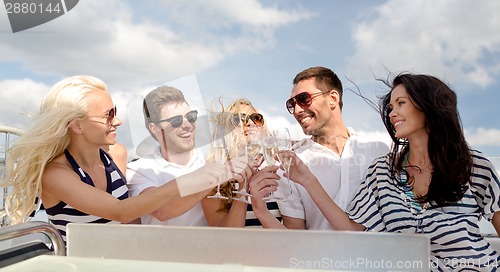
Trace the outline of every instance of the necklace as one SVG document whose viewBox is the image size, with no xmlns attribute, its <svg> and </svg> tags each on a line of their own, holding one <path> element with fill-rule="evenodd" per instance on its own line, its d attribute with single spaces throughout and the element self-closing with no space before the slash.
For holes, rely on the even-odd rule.
<svg viewBox="0 0 500 272">
<path fill-rule="evenodd" d="M 408 181 L 408 175 L 406 170 L 406 166 L 408 161 L 409 155 L 409 151 L 405 158 L 403 165 L 403 167 L 400 173 L 400 179 L 404 193 L 404 198 L 405 202 L 409 205 L 411 210 L 417 213 L 421 213 L 422 209 L 421 205 L 416 201 L 416 198 Z"/>
<path fill-rule="evenodd" d="M 409 151 L 407 155 L 406 155 L 400 175 L 400 179 L 404 193 L 402 193 L 402 197 L 404 201 L 409 207 L 411 212 L 416 218 L 416 233 L 424 233 L 423 224 L 423 214 L 425 210 L 429 207 L 429 203 L 425 203 L 423 207 L 418 203 L 410 185 L 408 181 L 408 175 L 406 170 L 406 166 L 408 161 L 409 155 Z"/>
</svg>

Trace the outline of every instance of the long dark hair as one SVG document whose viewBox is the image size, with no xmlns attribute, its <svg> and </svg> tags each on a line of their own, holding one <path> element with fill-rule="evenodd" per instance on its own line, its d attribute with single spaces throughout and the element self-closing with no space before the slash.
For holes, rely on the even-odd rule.
<svg viewBox="0 0 500 272">
<path fill-rule="evenodd" d="M 440 206 L 458 202 L 463 196 L 468 187 L 473 163 L 470 149 L 463 134 L 461 122 L 457 107 L 457 97 L 454 91 L 442 81 L 433 76 L 416 74 L 403 73 L 396 76 L 391 83 L 387 80 L 380 80 L 391 88 L 390 92 L 382 97 L 379 104 L 381 116 L 385 126 L 394 143 L 391 151 L 390 170 L 392 179 L 400 181 L 398 173 L 401 171 L 404 159 L 409 152 L 408 140 L 396 138 L 395 129 L 391 123 L 389 115 L 391 111 L 389 106 L 392 90 L 399 85 L 403 85 L 415 107 L 424 113 L 427 131 L 429 136 L 428 147 L 428 154 L 433 167 L 432 176 L 427 195 L 419 197 L 418 201 L 422 203 L 427 202 L 434 202 Z"/>
</svg>

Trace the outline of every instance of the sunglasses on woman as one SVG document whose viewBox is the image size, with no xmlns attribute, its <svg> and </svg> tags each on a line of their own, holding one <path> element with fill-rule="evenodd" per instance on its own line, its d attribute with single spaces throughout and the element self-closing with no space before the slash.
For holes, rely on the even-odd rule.
<svg viewBox="0 0 500 272">
<path fill-rule="evenodd" d="M 249 115 L 248 115 L 244 113 L 240 113 L 238 114 L 234 114 L 232 119 L 233 125 L 237 127 L 240 126 L 240 122 L 241 122 L 245 125 L 247 125 L 249 121 L 252 121 L 255 125 L 259 126 L 263 126 L 264 124 L 264 119 L 262 115 L 258 113 L 253 113 Z"/>
<path fill-rule="evenodd" d="M 157 121 L 154 123 L 168 122 L 174 128 L 180 127 L 182 125 L 183 121 L 184 117 L 185 118 L 191 123 L 195 123 L 197 119 L 198 110 L 193 110 L 183 115 L 185 116 L 179 115 L 178 115 L 165 119 Z"/>
<path fill-rule="evenodd" d="M 93 121 L 96 122 L 107 125 L 109 127 L 111 127 L 113 124 L 114 118 L 115 118 L 117 113 L 117 109 L 115 105 L 113 108 L 109 110 L 107 114 L 103 115 L 95 116 L 86 116 L 89 117 L 97 117 L 103 119 L 105 119 L 105 122 Z"/>
<path fill-rule="evenodd" d="M 324 92 L 319 92 L 312 94 L 305 92 L 300 93 L 286 101 L 286 107 L 290 114 L 293 114 L 295 109 L 295 105 L 298 104 L 302 107 L 308 107 L 312 104 L 312 100 L 316 97 L 320 95 L 331 91 L 322 91 Z"/>
</svg>

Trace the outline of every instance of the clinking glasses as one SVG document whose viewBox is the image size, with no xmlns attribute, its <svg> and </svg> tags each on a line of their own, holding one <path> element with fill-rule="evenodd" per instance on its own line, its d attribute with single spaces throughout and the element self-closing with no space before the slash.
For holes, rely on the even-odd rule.
<svg viewBox="0 0 500 272">
<path fill-rule="evenodd" d="M 312 104 L 312 100 L 316 97 L 322 94 L 330 92 L 331 91 L 322 91 L 324 92 L 319 92 L 311 94 L 307 92 L 302 92 L 291 98 L 286 101 L 286 107 L 290 114 L 293 114 L 295 109 L 295 105 L 298 104 L 302 107 L 308 107 Z"/>
<path fill-rule="evenodd" d="M 241 122 L 245 125 L 247 125 L 250 120 L 256 125 L 259 126 L 263 126 L 264 124 L 264 119 L 262 115 L 258 113 L 253 113 L 249 115 L 248 115 L 244 113 L 240 113 L 238 114 L 234 114 L 232 118 L 233 125 L 236 127 L 240 126 L 240 122 Z"/>
<path fill-rule="evenodd" d="M 182 125 L 184 117 L 191 123 L 195 123 L 197 119 L 198 110 L 193 110 L 183 115 L 185 116 L 179 115 L 178 115 L 165 119 L 157 121 L 154 123 L 169 122 L 172 127 L 175 128 L 179 127 Z"/>
<path fill-rule="evenodd" d="M 103 123 L 98 121 L 93 121 L 95 122 L 102 123 L 100 124 L 105 124 L 110 127 L 113 125 L 114 118 L 115 118 L 117 113 L 117 109 L 115 105 L 113 108 L 109 110 L 107 114 L 103 115 L 95 116 L 86 116 L 89 117 L 97 117 L 102 119 L 106 119 L 107 120 Z"/>
</svg>

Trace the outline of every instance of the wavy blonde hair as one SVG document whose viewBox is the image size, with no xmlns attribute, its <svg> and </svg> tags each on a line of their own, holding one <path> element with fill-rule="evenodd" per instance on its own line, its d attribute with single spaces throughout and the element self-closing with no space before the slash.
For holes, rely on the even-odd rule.
<svg viewBox="0 0 500 272">
<path fill-rule="evenodd" d="M 231 134 L 231 140 L 227 143 L 228 149 L 228 159 L 231 159 L 241 155 L 242 148 L 246 143 L 246 139 L 243 133 L 233 133 L 239 129 L 233 122 L 233 114 L 241 113 L 242 108 L 246 107 L 250 107 L 254 112 L 258 112 L 249 100 L 242 98 L 235 100 L 226 108 L 224 108 L 220 97 L 218 101 L 221 106 L 221 112 L 210 121 L 215 125 L 227 127 L 228 131 L 234 131 Z M 230 181 L 221 186 L 220 189 L 222 195 L 227 197 L 230 199 L 221 199 L 222 203 L 221 208 L 217 211 L 223 211 L 228 212 L 234 200 L 232 191 L 235 190 L 234 183 Z M 215 161 L 213 152 L 209 151 L 207 158 L 207 161 Z M 215 193 L 217 189 L 215 188 L 213 192 Z"/>
<path fill-rule="evenodd" d="M 47 164 L 63 153 L 70 143 L 70 138 L 68 128 L 77 121 L 84 118 L 90 106 L 87 94 L 96 91 L 108 91 L 105 83 L 99 79 L 91 76 L 80 75 L 66 78 L 56 83 L 42 101 L 39 113 L 35 115 L 29 125 L 11 147 L 6 167 L 7 173 L 6 182 L 0 186 L 13 186 L 12 192 L 7 199 L 5 210 L 13 224 L 24 222 L 28 219 L 29 215 L 39 207 L 42 187 L 42 177 Z"/>
</svg>

